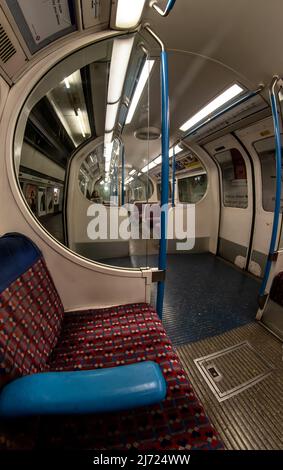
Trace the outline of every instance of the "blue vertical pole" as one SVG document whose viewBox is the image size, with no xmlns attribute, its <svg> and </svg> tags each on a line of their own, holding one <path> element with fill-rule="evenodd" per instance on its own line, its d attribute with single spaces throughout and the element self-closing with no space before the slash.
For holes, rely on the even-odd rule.
<svg viewBox="0 0 283 470">
<path fill-rule="evenodd" d="M 173 147 L 172 165 L 172 207 L 175 207 L 175 193 L 176 179 L 175 181 L 176 173 L 176 161 L 175 148 L 175 144 Z"/>
<path fill-rule="evenodd" d="M 168 60 L 166 51 L 162 49 L 161 56 L 161 91 L 162 113 L 162 162 L 161 185 L 161 234 L 159 256 L 159 270 L 165 271 L 167 266 L 167 227 L 168 211 L 169 189 L 169 98 L 168 75 Z M 162 319 L 164 295 L 165 291 L 165 281 L 158 282 L 157 295 L 157 303 L 156 307 L 158 315 Z"/>
<path fill-rule="evenodd" d="M 122 190 L 121 205 L 123 206 L 125 203 L 125 155 L 124 146 L 122 143 L 122 176 L 121 180 Z"/>
<path fill-rule="evenodd" d="M 275 252 L 279 223 L 280 219 L 281 205 L 281 192 L 282 170 L 282 158 L 281 137 L 280 130 L 279 113 L 277 105 L 277 100 L 276 93 L 275 89 L 279 79 L 276 78 L 273 83 L 270 93 L 271 105 L 274 127 L 275 138 L 276 152 L 276 187 L 275 204 L 273 224 L 272 233 L 269 251 L 269 255 L 267 261 L 265 269 L 264 277 L 262 282 L 259 295 L 262 297 L 265 295 L 266 287 L 269 279 L 272 263 L 272 256 Z"/>
</svg>

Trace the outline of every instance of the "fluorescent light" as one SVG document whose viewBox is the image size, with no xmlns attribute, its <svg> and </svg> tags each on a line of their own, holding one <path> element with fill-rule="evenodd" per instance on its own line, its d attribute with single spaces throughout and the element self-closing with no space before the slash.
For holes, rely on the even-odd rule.
<svg viewBox="0 0 283 470">
<path fill-rule="evenodd" d="M 134 169 L 130 171 L 129 174 L 130 175 L 132 175 L 136 173 L 136 170 Z"/>
<path fill-rule="evenodd" d="M 130 124 L 134 115 L 139 101 L 143 92 L 145 86 L 148 79 L 153 66 L 155 62 L 155 60 L 146 60 L 143 68 L 137 85 L 131 102 L 126 120 L 126 124 Z"/>
<path fill-rule="evenodd" d="M 174 151 L 175 149 L 175 155 L 176 155 L 184 150 L 178 145 L 176 145 L 173 151 L 173 147 L 171 147 L 169 151 L 169 156 L 170 158 L 173 157 Z"/>
<path fill-rule="evenodd" d="M 113 138 L 113 131 L 111 132 L 106 132 L 104 136 L 104 143 L 106 144 L 110 144 L 112 142 Z"/>
<path fill-rule="evenodd" d="M 112 27 L 120 29 L 128 29 L 136 27 L 139 24 L 143 10 L 145 2 L 145 0 L 115 0 L 112 9 L 112 16 L 113 20 L 111 22 Z M 116 8 L 116 16 L 115 13 L 115 6 Z"/>
<path fill-rule="evenodd" d="M 234 98 L 243 92 L 244 90 L 243 88 L 236 84 L 233 85 L 223 93 L 214 99 L 186 122 L 180 128 L 181 131 L 185 132 L 193 127 L 215 111 Z"/>
<path fill-rule="evenodd" d="M 105 172 L 108 173 L 109 173 L 111 160 L 112 156 L 113 145 L 114 143 L 113 141 L 112 143 L 104 145 L 104 149 L 105 167 Z"/>
<path fill-rule="evenodd" d="M 67 89 L 70 89 L 70 83 L 68 78 L 65 78 L 64 81 L 65 85 Z"/>
<path fill-rule="evenodd" d="M 82 113 L 79 107 L 77 110 L 77 117 L 78 117 L 81 130 L 82 135 L 85 139 L 86 135 L 84 125 Z"/>
<path fill-rule="evenodd" d="M 161 155 L 152 161 L 155 163 L 155 166 L 161 164 L 162 162 L 162 157 Z M 176 145 L 175 148 L 175 155 L 176 155 L 182 151 L 184 150 L 178 145 Z M 173 157 L 173 147 L 171 147 L 169 151 L 169 158 Z"/>
<path fill-rule="evenodd" d="M 126 39 L 125 38 L 115 39 L 113 45 L 110 67 L 109 77 L 108 94 L 108 103 L 116 103 L 121 97 L 128 65 L 131 53 L 134 40 L 134 36 Z M 134 2 L 131 0 L 131 3 L 136 3 Z"/>
<path fill-rule="evenodd" d="M 123 38 L 115 39 L 113 45 L 110 68 L 108 88 L 108 93 L 106 114 L 105 131 L 106 133 L 110 133 L 114 129 L 120 102 L 120 100 L 124 84 L 129 61 L 134 41 L 134 36 L 129 38 Z"/>
<path fill-rule="evenodd" d="M 106 110 L 105 133 L 111 133 L 115 126 L 117 114 L 119 106 L 120 103 L 118 102 L 115 104 L 108 104 Z"/>
<path fill-rule="evenodd" d="M 79 144 L 79 142 L 76 142 L 72 134 L 72 132 L 68 123 L 66 119 L 61 110 L 57 104 L 54 100 L 50 92 L 48 92 L 47 95 L 47 97 L 53 108 L 60 121 L 64 127 L 70 138 L 75 146 L 76 148 Z"/>
<path fill-rule="evenodd" d="M 143 174 L 144 173 L 148 171 L 149 171 L 156 166 L 157 166 L 157 162 L 156 164 L 155 161 L 152 161 L 141 170 Z"/>
</svg>

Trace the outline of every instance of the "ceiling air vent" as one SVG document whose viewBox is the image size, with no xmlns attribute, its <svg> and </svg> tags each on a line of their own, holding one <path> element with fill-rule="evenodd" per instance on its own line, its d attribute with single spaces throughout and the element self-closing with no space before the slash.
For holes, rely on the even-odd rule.
<svg viewBox="0 0 283 470">
<path fill-rule="evenodd" d="M 4 64 L 15 54 L 16 54 L 16 50 L 9 38 L 5 30 L 2 25 L 1 23 L 0 25 L 0 58 Z"/>
<path fill-rule="evenodd" d="M 6 81 L 13 79 L 18 72 L 22 69 L 26 62 L 26 56 L 17 38 L 14 33 L 10 24 L 1 7 L 0 9 L 0 73 Z"/>
<path fill-rule="evenodd" d="M 137 139 L 144 141 L 150 141 L 159 139 L 161 135 L 160 130 L 160 129 L 152 127 L 147 128 L 147 127 L 139 129 L 134 133 L 134 134 Z"/>
</svg>

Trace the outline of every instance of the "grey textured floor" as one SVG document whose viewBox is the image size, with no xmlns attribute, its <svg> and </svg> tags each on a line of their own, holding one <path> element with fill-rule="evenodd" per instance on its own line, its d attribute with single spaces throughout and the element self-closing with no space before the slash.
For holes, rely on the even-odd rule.
<svg viewBox="0 0 283 470">
<path fill-rule="evenodd" d="M 283 376 L 282 343 L 274 337 L 260 325 L 254 322 L 217 336 L 194 343 L 178 347 L 177 351 L 184 366 L 191 380 L 195 390 L 203 404 L 212 422 L 218 431 L 227 449 L 242 450 L 283 450 Z M 212 392 L 195 364 L 193 360 L 239 343 L 248 340 L 252 346 L 270 363 L 275 367 L 272 373 L 264 379 L 243 392 L 220 403 Z M 250 367 L 247 361 L 246 368 Z"/>
</svg>

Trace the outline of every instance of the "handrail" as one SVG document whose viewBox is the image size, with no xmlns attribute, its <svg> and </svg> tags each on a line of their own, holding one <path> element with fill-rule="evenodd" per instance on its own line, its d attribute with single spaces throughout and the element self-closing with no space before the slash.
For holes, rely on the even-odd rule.
<svg viewBox="0 0 283 470">
<path fill-rule="evenodd" d="M 164 44 L 160 39 L 151 29 L 148 25 L 143 26 L 153 38 L 157 41 L 161 48 L 161 93 L 162 115 L 162 160 L 161 183 L 161 218 L 160 237 L 159 260 L 159 271 L 165 271 L 167 266 L 167 231 L 168 211 L 169 189 L 169 96 L 168 73 L 168 59 Z M 159 316 L 162 319 L 164 297 L 165 291 L 165 283 L 164 280 L 158 282 L 156 310 Z"/>
<path fill-rule="evenodd" d="M 161 16 L 166 17 L 170 13 L 173 8 L 176 1 L 177 0 L 168 0 L 168 2 L 164 11 L 158 6 L 158 1 L 156 0 L 152 0 L 154 1 L 150 2 L 150 6 L 156 10 Z"/>
<path fill-rule="evenodd" d="M 279 81 L 279 77 L 274 77 L 274 79 L 269 90 L 274 128 L 276 151 L 276 190 L 275 203 L 273 223 L 271 240 L 270 242 L 269 253 L 265 269 L 263 280 L 261 286 L 259 295 L 260 299 L 264 297 L 266 293 L 266 287 L 269 279 L 272 263 L 272 257 L 274 256 L 279 224 L 281 208 L 281 188 L 282 166 L 282 157 L 281 138 L 279 116 L 279 111 L 277 102 L 276 91 L 276 87 Z"/>
</svg>

